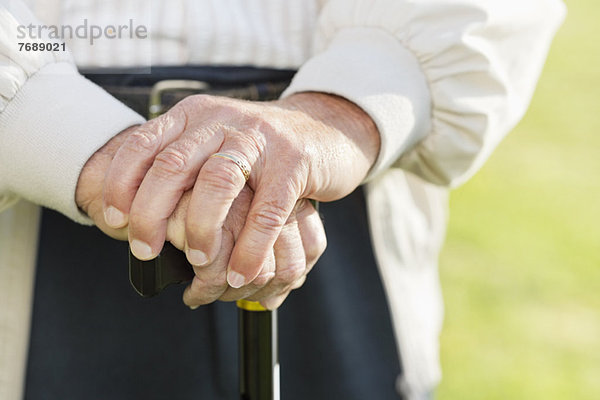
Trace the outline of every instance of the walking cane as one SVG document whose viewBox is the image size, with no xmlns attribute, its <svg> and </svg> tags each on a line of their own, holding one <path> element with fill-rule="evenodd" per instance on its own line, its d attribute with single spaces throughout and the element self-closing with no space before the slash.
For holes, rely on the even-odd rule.
<svg viewBox="0 0 600 400">
<path fill-rule="evenodd" d="M 236 304 L 238 308 L 238 336 L 240 400 L 280 400 L 278 351 L 277 312 L 267 310 L 258 303 L 240 299 Z M 193 279 L 194 273 L 184 254 L 169 243 L 165 243 L 163 249 L 158 257 L 150 261 L 140 261 L 129 251 L 129 269 L 130 281 L 137 292 L 144 297 L 150 297 L 158 294 L 168 285 L 186 282 Z M 155 118 L 165 111 L 162 102 L 162 95 L 170 91 L 185 90 L 199 92 L 207 89 L 209 85 L 203 81 L 183 80 L 164 80 L 155 84 L 151 92 L 149 104 L 149 118 Z"/>
<path fill-rule="evenodd" d="M 277 316 L 276 311 L 269 311 L 262 307 L 260 303 L 243 300 L 237 301 L 239 326 L 238 331 L 240 400 L 279 400 L 279 368 L 277 346 Z M 169 285 L 190 281 L 194 276 L 193 268 L 188 262 L 183 252 L 177 249 L 169 243 L 165 243 L 163 250 L 156 259 L 149 261 L 142 261 L 136 258 L 129 251 L 129 268 L 130 282 L 138 293 L 144 297 L 150 297 L 158 294 Z"/>
</svg>

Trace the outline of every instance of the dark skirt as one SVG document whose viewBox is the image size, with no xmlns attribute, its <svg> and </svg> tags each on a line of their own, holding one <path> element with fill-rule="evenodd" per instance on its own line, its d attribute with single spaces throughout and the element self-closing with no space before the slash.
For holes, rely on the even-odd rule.
<svg viewBox="0 0 600 400">
<path fill-rule="evenodd" d="M 183 286 L 171 287 L 152 299 L 140 299 L 128 282 L 127 245 L 108 238 L 95 228 L 78 226 L 55 212 L 44 210 L 42 222 L 25 396 L 27 400 L 114 399 L 238 399 L 237 352 L 237 311 L 234 304 L 218 302 L 191 312 L 181 301 Z M 395 379 L 401 373 L 388 307 L 371 248 L 363 192 L 359 189 L 343 200 L 321 205 L 328 241 L 328 248 L 309 276 L 304 286 L 293 293 L 279 310 L 279 342 L 281 373 L 281 398 L 285 400 L 328 399 L 384 400 L 401 398 L 395 391 Z"/>
</svg>

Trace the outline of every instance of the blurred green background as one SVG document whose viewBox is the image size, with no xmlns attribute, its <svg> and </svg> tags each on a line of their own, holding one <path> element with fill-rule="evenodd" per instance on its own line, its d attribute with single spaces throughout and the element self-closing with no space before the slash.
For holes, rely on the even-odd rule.
<svg viewBox="0 0 600 400">
<path fill-rule="evenodd" d="M 530 109 L 525 118 L 502 144 L 483 169 L 467 184 L 452 193 L 448 239 L 441 258 L 441 275 L 446 304 L 446 314 L 442 340 L 443 381 L 437 392 L 436 399 L 600 399 L 600 2 L 596 0 L 566 1 L 569 13 L 553 44 L 549 58 Z"/>
</svg>

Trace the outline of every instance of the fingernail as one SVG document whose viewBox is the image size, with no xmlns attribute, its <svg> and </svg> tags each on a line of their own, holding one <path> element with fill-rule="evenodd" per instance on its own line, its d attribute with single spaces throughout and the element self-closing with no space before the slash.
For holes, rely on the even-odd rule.
<svg viewBox="0 0 600 400">
<path fill-rule="evenodd" d="M 192 265 L 199 266 L 203 266 L 207 264 L 209 260 L 208 259 L 207 255 L 203 252 L 199 250 L 188 248 L 187 251 L 187 256 L 188 260 Z"/>
<path fill-rule="evenodd" d="M 104 210 L 104 217 L 107 224 L 112 227 L 119 227 L 125 224 L 126 220 L 125 215 L 120 211 L 116 207 L 110 206 Z"/>
<path fill-rule="evenodd" d="M 201 306 L 198 305 L 194 305 L 196 306 L 189 306 L 190 310 L 192 310 L 192 311 L 197 309 Z"/>
<path fill-rule="evenodd" d="M 150 246 L 146 243 L 142 241 L 135 239 L 130 243 L 130 247 L 132 252 L 137 259 L 144 260 L 151 259 L 154 255 Z"/>
<path fill-rule="evenodd" d="M 227 276 L 227 280 L 230 286 L 234 288 L 239 288 L 243 286 L 245 282 L 245 277 L 242 275 L 234 271 L 229 271 Z"/>
</svg>

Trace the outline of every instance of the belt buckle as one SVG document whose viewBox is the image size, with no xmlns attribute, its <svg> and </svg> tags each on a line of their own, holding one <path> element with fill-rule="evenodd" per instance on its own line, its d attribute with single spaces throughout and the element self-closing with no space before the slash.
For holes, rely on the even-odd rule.
<svg viewBox="0 0 600 400">
<path fill-rule="evenodd" d="M 168 92 L 177 91 L 191 91 L 202 92 L 210 90 L 210 86 L 206 81 L 190 80 L 161 80 L 154 84 L 151 90 L 149 99 L 148 114 L 150 119 L 157 117 L 166 111 L 163 102 L 163 95 Z"/>
</svg>

